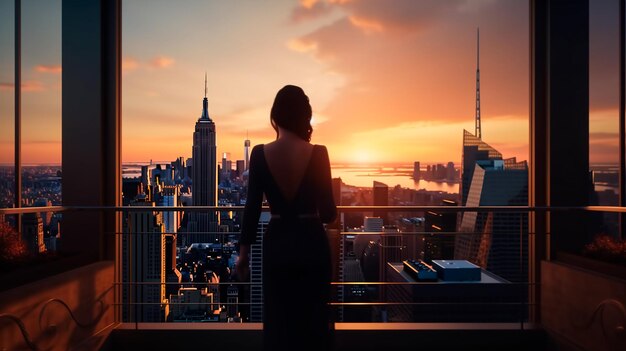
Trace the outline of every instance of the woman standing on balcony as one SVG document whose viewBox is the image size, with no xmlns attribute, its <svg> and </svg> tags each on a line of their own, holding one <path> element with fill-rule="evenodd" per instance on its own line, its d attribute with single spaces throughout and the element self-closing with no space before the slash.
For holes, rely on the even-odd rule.
<svg viewBox="0 0 626 351">
<path fill-rule="evenodd" d="M 277 93 L 271 112 L 271 124 L 278 134 L 276 140 L 267 144 L 254 146 L 250 158 L 248 194 L 243 218 L 239 260 L 236 267 L 239 277 L 247 276 L 248 270 L 250 245 L 256 242 L 257 228 L 264 193 L 270 207 L 271 219 L 263 240 L 264 346 L 264 350 L 330 349 L 332 345 L 329 301 L 330 297 L 331 263 L 329 246 L 323 224 L 333 221 L 337 214 L 332 192 L 331 177 L 328 153 L 324 146 L 310 144 L 312 130 L 311 123 L 312 111 L 308 98 L 302 89 L 288 84 Z"/>
</svg>

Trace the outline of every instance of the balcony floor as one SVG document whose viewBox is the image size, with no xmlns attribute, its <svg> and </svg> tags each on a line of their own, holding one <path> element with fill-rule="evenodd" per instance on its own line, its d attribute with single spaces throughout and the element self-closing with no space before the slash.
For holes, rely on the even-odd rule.
<svg viewBox="0 0 626 351">
<path fill-rule="evenodd" d="M 508 324 L 504 323 L 486 324 L 439 323 L 435 324 L 423 323 L 337 323 L 336 328 L 336 350 L 346 351 L 379 350 L 498 350 L 564 350 L 553 345 L 544 330 L 525 324 L 524 330 L 520 330 L 520 324 Z M 193 323 L 183 324 L 140 323 L 142 324 L 121 324 L 111 330 L 100 350 L 165 350 L 191 349 L 204 345 L 208 347 L 226 350 L 261 350 L 262 334 L 260 323 L 210 325 Z"/>
</svg>

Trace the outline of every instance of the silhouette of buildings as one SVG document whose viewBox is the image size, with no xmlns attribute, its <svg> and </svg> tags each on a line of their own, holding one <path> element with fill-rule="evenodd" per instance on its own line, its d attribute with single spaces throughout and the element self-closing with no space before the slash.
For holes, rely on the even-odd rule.
<svg viewBox="0 0 626 351">
<path fill-rule="evenodd" d="M 455 235 L 457 223 L 457 212 L 426 211 L 425 215 L 424 226 L 425 235 L 423 239 L 423 251 L 424 249 L 423 259 L 429 263 L 433 259 L 454 259 L 454 249 Z M 455 201 L 443 199 L 441 205 L 446 206 L 456 206 L 458 205 Z"/>
<path fill-rule="evenodd" d="M 381 182 L 373 181 L 373 206 L 388 206 L 389 190 L 388 186 Z M 376 210 L 373 214 L 374 217 L 378 217 L 382 218 L 384 224 L 388 224 L 389 222 L 387 211 L 383 210 Z"/>
<path fill-rule="evenodd" d="M 44 229 L 43 222 L 42 218 L 39 213 L 27 213 L 22 216 L 22 239 L 28 248 L 29 252 L 32 254 L 37 254 L 46 251 L 46 248 L 44 244 Z"/>
</svg>

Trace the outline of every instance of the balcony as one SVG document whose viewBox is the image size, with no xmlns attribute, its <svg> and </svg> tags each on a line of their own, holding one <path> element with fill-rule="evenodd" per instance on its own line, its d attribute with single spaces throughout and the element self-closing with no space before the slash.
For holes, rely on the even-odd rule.
<svg viewBox="0 0 626 351">
<path fill-rule="evenodd" d="M 397 259 L 378 261 L 378 279 L 334 279 L 338 294 L 333 300 L 332 307 L 345 315 L 336 324 L 336 348 L 341 350 L 402 348 L 467 349 L 623 350 L 626 299 L 622 266 L 608 265 L 570 253 L 579 252 L 587 240 L 588 215 L 606 212 L 618 218 L 620 238 L 625 238 L 626 210 L 624 144 L 624 107 L 620 107 L 619 207 L 588 207 L 589 155 L 589 47 L 588 0 L 530 1 L 530 105 L 528 207 L 341 207 L 343 213 L 383 211 L 402 213 L 433 211 L 491 213 L 528 219 L 515 233 L 518 250 L 514 254 L 519 275 L 489 287 L 480 298 L 458 298 L 459 285 L 410 281 L 396 265 Z M 136 243 L 142 231 L 124 231 L 124 220 L 132 213 L 206 211 L 212 208 L 121 207 L 121 1 L 63 1 L 63 207 L 0 209 L 0 217 L 37 212 L 63 212 L 64 225 L 60 259 L 2 275 L 0 295 L 0 349 L 62 350 L 177 349 L 202 345 L 240 349 L 259 349 L 262 325 L 257 322 L 229 323 L 219 321 L 221 315 L 185 323 L 149 321 L 138 313 L 123 313 L 151 306 L 160 314 L 165 302 L 125 296 L 123 289 L 157 291 L 184 284 L 124 277 L 124 260 L 141 269 L 134 251 L 124 251 L 124 242 Z M 386 232 L 329 231 L 329 238 L 338 258 L 337 273 L 362 266 L 340 244 L 347 237 L 385 236 Z M 19 151 L 20 139 L 16 137 L 15 177 L 18 190 L 21 179 Z M 408 229 L 400 233 L 416 241 L 428 237 L 424 232 Z M 489 230 L 474 234 L 470 232 L 443 234 L 470 238 L 489 237 Z M 346 291 L 359 298 L 372 289 L 376 294 L 358 301 L 346 301 Z M 486 262 L 483 273 L 495 280 L 503 274 L 492 272 Z M 429 290 L 435 298 L 415 299 L 419 291 Z M 620 99 L 624 101 L 624 66 L 622 61 Z M 232 306 L 231 301 L 220 299 L 218 308 Z M 389 242 L 388 249 L 409 246 L 403 241 L 400 246 Z M 236 285 L 231 282 L 211 282 L 215 286 Z M 354 319 L 346 318 L 346 311 L 357 311 Z M 19 59 L 16 59 L 16 78 L 19 74 Z M 217 305 L 208 299 L 201 304 Z M 490 295 L 507 299 L 487 299 Z"/>
<path fill-rule="evenodd" d="M 417 345 L 434 349 L 457 349 L 471 346 L 483 349 L 540 349 L 549 350 L 566 349 L 571 341 L 561 337 L 555 328 L 574 329 L 607 345 L 619 345 L 623 325 L 618 316 L 625 300 L 618 291 L 625 286 L 617 277 L 605 295 L 588 295 L 589 289 L 581 286 L 580 292 L 566 291 L 578 279 L 563 270 L 566 265 L 548 260 L 541 264 L 542 282 L 529 279 L 528 254 L 522 249 L 512 262 L 520 262 L 523 273 L 515 276 L 516 281 L 504 279 L 483 268 L 480 284 L 473 282 L 418 281 L 411 279 L 396 261 L 412 258 L 405 251 L 414 244 L 413 238 L 426 243 L 431 234 L 414 227 L 376 232 L 328 230 L 337 280 L 332 283 L 337 289 L 331 304 L 334 310 L 337 350 L 373 349 Z M 147 270 L 148 259 L 138 260 L 124 245 L 132 241 L 138 246 L 150 236 L 163 243 L 171 233 L 124 231 L 106 234 L 116 238 L 118 256 L 114 261 L 101 261 L 77 267 L 58 274 L 50 267 L 50 276 L 34 276 L 34 281 L 0 293 L 3 314 L 0 327 L 4 347 L 10 349 L 89 349 L 112 350 L 146 348 L 155 349 L 189 347 L 202 344 L 252 350 L 260 348 L 262 324 L 251 320 L 250 309 L 256 302 L 249 299 L 199 302 L 179 301 L 156 301 L 136 291 L 149 287 L 178 288 L 213 288 L 233 286 L 249 290 L 254 281 L 243 283 L 229 281 L 175 282 L 129 278 L 124 272 L 130 262 Z M 373 211 L 391 216 L 431 212 L 450 213 L 473 212 L 525 218 L 534 213 L 558 212 L 582 215 L 593 213 L 625 213 L 626 209 L 603 207 L 571 208 L 494 207 L 406 206 L 373 207 L 343 206 L 339 213 L 369 213 Z M 171 207 L 133 207 L 111 208 L 63 207 L 0 209 L 0 215 L 46 212 L 77 214 L 116 212 L 122 219 L 138 215 L 210 210 L 241 211 L 242 207 L 193 208 Z M 365 236 L 365 242 L 374 237 L 380 238 L 376 261 L 386 264 L 386 275 L 377 267 L 371 270 L 371 257 L 360 256 L 361 266 L 350 250 Z M 209 311 L 222 310 L 214 319 L 204 317 L 203 323 L 164 317 L 162 311 L 188 307 Z M 535 234 L 523 228 L 514 234 L 519 244 L 531 242 Z M 489 237 L 495 233 L 457 233 L 441 234 L 458 240 L 463 236 Z M 238 311 L 249 310 L 241 320 L 229 320 L 232 305 Z M 158 310 L 157 317 L 144 313 L 148 306 Z M 364 275 L 383 274 L 377 281 L 364 279 Z M 239 232 L 209 234 L 237 238 Z M 582 298 L 580 305 L 570 310 L 567 304 Z M 64 258 L 70 266 L 77 263 L 72 256 Z M 572 313 L 578 316 L 577 322 L 567 320 Z M 174 254 L 170 245 L 168 254 L 161 248 L 162 256 Z M 545 324 L 535 318 L 540 313 Z M 541 299 L 533 299 L 536 293 L 542 295 Z"/>
</svg>

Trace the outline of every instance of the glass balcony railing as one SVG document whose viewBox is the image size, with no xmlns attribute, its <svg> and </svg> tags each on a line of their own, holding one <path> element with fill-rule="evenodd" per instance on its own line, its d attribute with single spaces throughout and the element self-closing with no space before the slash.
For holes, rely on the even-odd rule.
<svg viewBox="0 0 626 351">
<path fill-rule="evenodd" d="M 529 243 L 535 234 L 529 230 L 529 217 L 534 213 L 567 212 L 573 215 L 625 212 L 624 208 L 615 207 L 537 208 L 522 206 L 463 207 L 445 206 L 340 206 L 338 220 L 326 226 L 331 249 L 333 272 L 331 305 L 335 322 L 358 323 L 513 323 L 523 327 L 536 305 L 530 298 L 531 290 L 537 283 L 529 278 Z M 250 248 L 250 280 L 239 281 L 233 273 L 239 250 L 239 229 L 242 207 L 203 207 L 131 206 L 127 207 L 61 207 L 1 209 L 0 215 L 9 216 L 43 212 L 65 213 L 74 212 L 113 211 L 119 214 L 121 231 L 104 234 L 116 238 L 116 276 L 113 284 L 118 292 L 115 306 L 120 322 L 139 323 L 253 323 L 263 321 L 263 249 L 262 242 L 269 215 L 266 207 L 259 222 L 258 242 Z M 216 231 L 200 232 L 181 230 L 191 213 L 207 213 L 211 211 L 219 212 L 221 222 Z M 286 293 L 298 294 L 289 287 L 285 286 Z M 354 218 L 360 218 L 361 226 L 348 226 L 359 222 Z"/>
<path fill-rule="evenodd" d="M 339 207 L 339 219 L 326 227 L 331 249 L 333 275 L 331 304 L 336 322 L 523 322 L 527 320 L 529 280 L 527 262 L 528 222 L 528 207 L 498 207 L 495 213 L 482 208 L 399 206 L 373 207 Z M 210 208 L 134 207 L 121 209 L 124 229 L 118 236 L 118 263 L 123 273 L 119 284 L 122 290 L 120 305 L 123 321 L 131 322 L 261 322 L 263 318 L 262 274 L 263 256 L 262 239 L 270 216 L 266 211 L 259 222 L 258 242 L 250 248 L 250 280 L 244 283 L 231 278 L 238 255 L 239 222 L 243 207 L 220 208 L 221 224 L 217 232 L 173 232 L 171 226 L 182 211 L 206 211 Z M 467 265 L 460 276 L 450 276 L 449 264 Z M 164 260 L 165 272 L 150 271 L 161 269 L 160 260 Z M 457 215 L 465 212 L 468 218 L 463 219 Z M 460 224 L 463 232 L 455 231 Z"/>
</svg>

